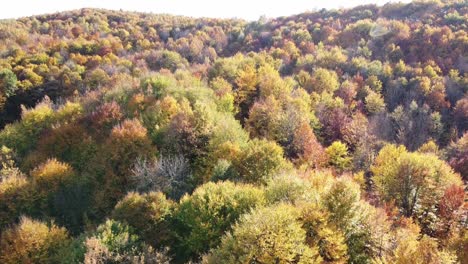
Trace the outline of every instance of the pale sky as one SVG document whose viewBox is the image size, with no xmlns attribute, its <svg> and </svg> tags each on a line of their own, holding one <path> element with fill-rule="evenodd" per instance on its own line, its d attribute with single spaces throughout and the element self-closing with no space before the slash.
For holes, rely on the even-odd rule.
<svg viewBox="0 0 468 264">
<path fill-rule="evenodd" d="M 374 3 L 380 5 L 382 5 L 391 0 L 264 0 L 260 1 L 256 0 L 54 0 L 11 0 L 2 4 L 0 11 L 0 18 L 15 18 L 41 14 L 54 13 L 59 11 L 72 10 L 86 7 L 90 7 L 130 11 L 136 11 L 152 13 L 161 13 L 190 16 L 194 17 L 241 18 L 249 20 L 255 20 L 264 15 L 268 17 L 274 17 L 283 16 L 301 13 L 315 9 L 328 8 L 352 7 L 358 5 Z M 392 2 L 411 2 L 408 0 L 398 0 Z"/>
</svg>

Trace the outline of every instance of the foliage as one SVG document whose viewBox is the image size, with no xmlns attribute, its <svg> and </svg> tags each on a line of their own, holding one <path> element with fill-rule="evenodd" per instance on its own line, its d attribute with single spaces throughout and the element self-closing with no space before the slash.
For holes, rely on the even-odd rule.
<svg viewBox="0 0 468 264">
<path fill-rule="evenodd" d="M 344 171 L 344 170 L 348 169 L 351 164 L 351 159 L 349 156 L 348 151 L 348 147 L 343 143 L 339 141 L 335 141 L 332 145 L 327 148 L 326 151 L 329 161 L 329 165 L 333 166 L 334 167 L 340 172 Z"/>
<path fill-rule="evenodd" d="M 329 10 L 317 10 L 292 16 L 247 21 L 240 19 L 195 18 L 87 8 L 59 13 L 0 21 L 0 228 L 4 234 L 0 240 L 15 253 L 0 252 L 1 263 L 180 263 L 184 262 L 341 263 L 467 263 L 466 190 L 468 151 L 468 78 L 466 70 L 467 6 L 459 1 L 415 1 Z M 23 215 L 42 221 L 21 220 Z M 37 228 L 37 234 L 21 226 Z"/>
<path fill-rule="evenodd" d="M 379 153 L 372 168 L 375 182 L 379 195 L 386 201 L 394 200 L 397 206 L 399 206 L 403 214 L 408 217 L 416 215 L 422 223 L 424 227 L 431 229 L 431 225 L 434 220 L 430 219 L 430 215 L 436 213 L 435 207 L 443 197 L 445 190 L 453 185 L 458 186 L 462 186 L 462 182 L 460 176 L 454 173 L 449 165 L 432 154 L 409 152 L 402 146 L 386 145 Z"/>
<path fill-rule="evenodd" d="M 219 247 L 213 250 L 209 255 L 204 258 L 204 262 L 209 263 L 227 263 L 250 262 L 254 261 L 262 263 L 320 263 L 321 259 L 316 248 L 309 248 L 305 243 L 306 234 L 297 220 L 298 214 L 297 210 L 285 204 L 280 204 L 276 206 L 262 208 L 245 215 L 240 220 L 234 227 L 232 233 L 229 233 L 224 236 Z"/>
<path fill-rule="evenodd" d="M 376 114 L 385 110 L 385 104 L 384 100 L 380 94 L 378 93 L 373 92 L 369 92 L 369 94 L 365 97 L 366 109 L 370 114 Z"/>
<path fill-rule="evenodd" d="M 346 261 L 347 255 L 347 246 L 345 242 L 345 238 L 344 233 L 331 223 L 330 224 L 329 215 L 326 210 L 320 208 L 313 204 L 306 203 L 300 206 L 301 212 L 300 219 L 306 232 L 306 240 L 308 245 L 312 247 L 318 247 L 321 257 L 326 261 L 330 261 L 341 262 Z"/>
<path fill-rule="evenodd" d="M 153 263 L 157 262 L 164 263 L 169 263 L 169 258 L 164 253 L 156 252 L 142 243 L 137 235 L 133 234 L 132 230 L 126 225 L 116 221 L 109 220 L 98 227 L 94 235 L 86 240 L 86 253 L 84 257 L 84 263 Z"/>
<path fill-rule="evenodd" d="M 17 221 L 21 215 L 25 213 L 29 209 L 34 208 L 34 195 L 31 184 L 26 177 L 17 168 L 7 171 L 2 169 L 2 177 L 0 183 L 0 225 L 2 228 Z"/>
<path fill-rule="evenodd" d="M 23 217 L 20 221 L 20 223 L 3 231 L 0 243 L 0 260 L 4 263 L 60 263 L 58 256 L 58 252 L 69 243 L 69 239 L 66 229 L 51 225 L 49 226 L 42 222 Z"/>
<path fill-rule="evenodd" d="M 317 71 L 316 69 L 311 77 L 311 90 L 320 94 L 324 92 L 332 93 L 336 90 L 337 90 L 339 85 L 338 78 L 337 74 L 335 72 L 321 68 L 317 69 Z"/>
<path fill-rule="evenodd" d="M 175 227 L 179 246 L 175 248 L 177 258 L 183 258 L 200 256 L 219 244 L 224 233 L 230 230 L 232 225 L 238 220 L 241 215 L 248 212 L 253 208 L 261 206 L 265 203 L 265 199 L 262 190 L 250 185 L 236 184 L 230 182 L 206 183 L 196 189 L 192 195 L 183 197 L 174 216 L 176 223 Z"/>
<path fill-rule="evenodd" d="M 454 142 L 448 146 L 447 151 L 448 157 L 448 161 L 452 168 L 456 171 L 460 173 L 466 182 L 468 175 L 468 133 L 466 133 L 456 142 Z"/>
<path fill-rule="evenodd" d="M 167 246 L 170 240 L 169 227 L 169 220 L 174 210 L 174 205 L 172 201 L 167 199 L 161 192 L 156 192 L 144 193 L 146 194 L 131 193 L 127 194 L 122 200 L 118 202 L 112 213 L 112 218 L 120 222 L 125 223 L 134 228 L 135 232 L 147 243 L 150 244 L 156 248 L 160 248 L 163 244 Z"/>
<path fill-rule="evenodd" d="M 4 69 L 0 70 L 0 110 L 4 107 L 5 101 L 10 97 L 14 95 L 17 89 L 17 78 L 14 72 L 13 72 L 9 69 Z"/>
<path fill-rule="evenodd" d="M 265 140 L 259 140 L 255 139 L 249 142 L 245 150 L 243 150 L 233 162 L 233 165 L 235 169 L 239 174 L 241 180 L 251 183 L 257 183 L 261 184 L 266 182 L 266 180 L 287 166 L 287 161 L 284 160 L 282 148 L 273 142 Z"/>
</svg>

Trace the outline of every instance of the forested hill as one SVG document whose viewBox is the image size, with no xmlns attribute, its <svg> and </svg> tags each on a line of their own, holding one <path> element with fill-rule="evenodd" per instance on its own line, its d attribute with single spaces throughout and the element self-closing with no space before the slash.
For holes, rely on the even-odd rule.
<svg viewBox="0 0 468 264">
<path fill-rule="evenodd" d="M 320 10 L 288 17 L 264 18 L 251 22 L 238 19 L 195 18 L 95 9 L 85 9 L 0 22 L 0 263 L 258 263 L 468 263 L 467 205 L 465 184 L 468 179 L 468 7 L 467 1 L 433 1 L 362 6 L 337 10 Z"/>
</svg>

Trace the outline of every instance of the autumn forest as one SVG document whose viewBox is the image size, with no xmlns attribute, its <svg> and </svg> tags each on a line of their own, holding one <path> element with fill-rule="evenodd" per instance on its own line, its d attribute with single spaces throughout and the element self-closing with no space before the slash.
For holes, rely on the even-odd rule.
<svg viewBox="0 0 468 264">
<path fill-rule="evenodd" d="M 165 263 L 242 263 L 275 264 L 324 263 L 425 264 L 468 263 L 468 207 L 466 185 L 468 178 L 468 7 L 467 1 L 433 1 L 360 6 L 346 9 L 323 9 L 286 17 L 262 18 L 256 20 L 200 18 L 86 8 L 72 11 L 0 21 L 0 263 Z"/>
</svg>

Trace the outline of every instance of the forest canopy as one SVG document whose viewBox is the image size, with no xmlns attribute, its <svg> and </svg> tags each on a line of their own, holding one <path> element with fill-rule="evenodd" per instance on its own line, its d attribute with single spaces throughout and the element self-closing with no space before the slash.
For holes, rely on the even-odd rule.
<svg viewBox="0 0 468 264">
<path fill-rule="evenodd" d="M 319 10 L 292 16 L 257 20 L 194 18 L 97 9 L 85 9 L 0 21 L 0 263 L 394 263 L 468 263 L 467 191 L 468 165 L 468 2 L 435 0 L 360 6 L 348 9 Z"/>
</svg>

